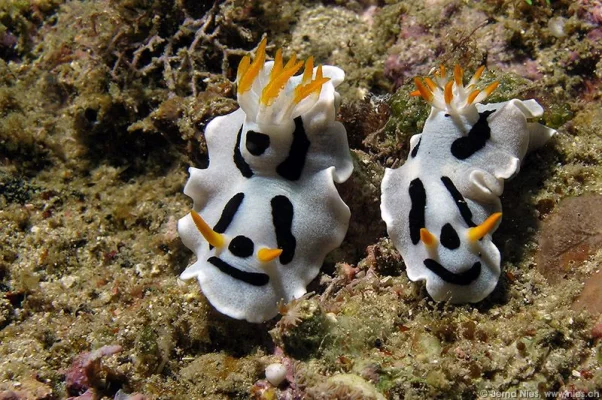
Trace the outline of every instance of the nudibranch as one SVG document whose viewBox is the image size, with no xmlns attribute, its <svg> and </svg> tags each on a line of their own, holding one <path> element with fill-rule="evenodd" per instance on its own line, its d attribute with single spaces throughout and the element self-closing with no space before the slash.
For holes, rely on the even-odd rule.
<svg viewBox="0 0 602 400">
<path fill-rule="evenodd" d="M 442 65 L 433 78 L 415 79 L 417 90 L 411 95 L 420 96 L 433 106 L 422 133 L 414 135 L 410 141 L 410 152 L 404 165 L 397 169 L 387 169 L 382 184 L 381 213 L 392 241 L 403 257 L 411 281 L 425 280 L 428 293 L 434 300 L 454 303 L 477 302 L 489 295 L 497 284 L 500 273 L 500 253 L 490 237 L 501 221 L 501 203 L 499 197 L 503 191 L 504 181 L 518 173 L 522 160 L 527 152 L 544 144 L 556 131 L 528 120 L 542 115 L 544 109 L 534 100 L 523 101 L 516 99 L 501 103 L 481 104 L 499 84 L 495 82 L 480 91 L 476 86 L 485 67 L 479 68 L 465 87 L 462 69 L 458 65 L 449 76 Z"/>
<path fill-rule="evenodd" d="M 208 124 L 205 134 L 209 156 L 209 166 L 205 169 L 189 168 L 190 176 L 183 192 L 193 199 L 193 211 L 178 221 L 178 230 L 184 244 L 196 254 L 197 260 L 180 275 L 182 279 L 197 278 L 206 297 L 217 310 L 231 317 L 257 323 L 276 316 L 279 302 L 288 302 L 303 295 L 309 282 L 317 276 L 326 255 L 341 244 L 348 227 L 350 211 L 337 192 L 335 185 L 348 179 L 353 169 L 345 128 L 335 118 L 340 99 L 335 89 L 344 79 L 344 71 L 334 66 L 314 66 L 313 57 L 298 62 L 294 55 L 284 64 L 281 50 L 277 51 L 273 61 L 266 62 L 266 39 L 259 45 L 253 60 L 247 55 L 240 62 L 237 74 L 237 95 L 240 108 L 229 115 L 217 117 Z"/>
</svg>

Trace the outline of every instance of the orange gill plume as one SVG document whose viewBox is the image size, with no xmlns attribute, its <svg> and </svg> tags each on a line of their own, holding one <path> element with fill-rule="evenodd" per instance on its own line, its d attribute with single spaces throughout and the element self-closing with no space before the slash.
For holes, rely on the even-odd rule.
<svg viewBox="0 0 602 400">
<path fill-rule="evenodd" d="M 409 94 L 412 96 L 420 96 L 428 103 L 435 107 L 443 109 L 456 109 L 466 107 L 482 101 L 490 95 L 498 86 L 499 82 L 495 81 L 482 90 L 477 89 L 476 86 L 485 68 L 485 65 L 478 68 L 466 86 L 463 84 L 464 73 L 463 69 L 457 64 L 449 77 L 445 68 L 442 64 L 439 69 L 434 72 L 435 81 L 428 77 L 422 79 L 418 77 L 413 79 L 417 89 Z"/>
<path fill-rule="evenodd" d="M 304 62 L 298 61 L 295 53 L 284 66 L 283 62 L 282 49 L 278 49 L 274 58 L 274 62 L 269 76 L 269 80 L 262 90 L 260 98 L 260 103 L 266 106 L 272 105 L 275 100 L 286 86 L 290 78 L 294 76 L 301 68 L 305 64 L 301 82 L 295 87 L 292 102 L 297 105 L 304 99 L 314 94 L 319 94 L 324 83 L 328 82 L 330 78 L 323 77 L 322 68 L 320 64 L 316 70 L 315 78 L 313 77 L 314 61 L 311 56 Z M 249 55 L 243 57 L 239 64 L 237 73 L 238 93 L 240 95 L 251 89 L 254 82 L 258 77 L 266 59 L 266 52 L 267 40 L 265 37 L 259 45 L 252 63 Z"/>
</svg>

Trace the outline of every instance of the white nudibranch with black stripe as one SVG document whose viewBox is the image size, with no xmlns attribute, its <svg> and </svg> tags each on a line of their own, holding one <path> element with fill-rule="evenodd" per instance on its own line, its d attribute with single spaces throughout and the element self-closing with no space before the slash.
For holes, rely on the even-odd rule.
<svg viewBox="0 0 602 400">
<path fill-rule="evenodd" d="M 403 257 L 411 281 L 426 280 L 426 288 L 433 300 L 457 303 L 481 301 L 494 290 L 500 275 L 500 252 L 492 241 L 491 234 L 497 229 L 502 215 L 499 197 L 503 191 L 504 180 L 516 175 L 526 153 L 544 144 L 556 131 L 528 120 L 542 115 L 544 109 L 534 100 L 523 101 L 516 99 L 496 104 L 479 104 L 498 86 L 497 81 L 481 91 L 475 88 L 484 67 L 479 68 L 468 84 L 464 86 L 462 69 L 458 65 L 449 78 L 443 66 L 435 74 L 435 79 L 415 79 L 417 89 L 412 95 L 420 96 L 433 106 L 421 134 L 414 135 L 410 141 L 410 153 L 404 165 L 397 169 L 387 169 L 382 184 L 381 213 L 392 241 Z"/>
<path fill-rule="evenodd" d="M 349 209 L 339 196 L 334 184 L 346 181 L 353 170 L 345 128 L 335 118 L 340 98 L 334 88 L 344 80 L 344 71 L 334 66 L 313 66 L 313 57 L 304 62 L 297 61 L 295 55 L 284 65 L 281 50 L 277 51 L 274 61 L 265 62 L 266 39 L 260 43 L 253 61 L 247 55 L 241 60 L 237 75 L 237 92 L 240 109 L 210 121 L 205 132 L 210 164 L 206 169 L 189 168 L 190 176 L 183 192 L 194 200 L 193 210 L 179 221 L 178 230 L 184 244 L 196 254 L 197 260 L 180 275 L 182 279 L 197 278 L 206 297 L 217 310 L 231 317 L 257 323 L 276 316 L 279 302 L 288 302 L 306 293 L 306 285 L 317 276 L 326 255 L 340 245 L 347 231 L 350 214 Z M 304 73 L 293 76 L 304 66 Z"/>
</svg>

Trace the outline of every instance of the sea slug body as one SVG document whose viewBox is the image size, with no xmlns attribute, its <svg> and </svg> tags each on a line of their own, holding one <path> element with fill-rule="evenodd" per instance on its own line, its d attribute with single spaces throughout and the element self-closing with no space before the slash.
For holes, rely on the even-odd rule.
<svg viewBox="0 0 602 400">
<path fill-rule="evenodd" d="M 205 169 L 190 168 L 190 177 L 183 192 L 194 200 L 193 211 L 178 221 L 178 230 L 184 244 L 196 253 L 197 260 L 180 275 L 182 279 L 197 278 L 206 297 L 217 310 L 231 317 L 257 323 L 275 317 L 280 301 L 288 302 L 303 295 L 309 282 L 316 277 L 327 253 L 340 245 L 347 231 L 350 214 L 349 209 L 339 196 L 334 184 L 347 180 L 353 169 L 345 128 L 334 119 L 340 98 L 334 88 L 344 80 L 343 70 L 333 66 L 314 66 L 311 57 L 304 63 L 294 56 L 284 65 L 281 50 L 277 51 L 274 61 L 265 62 L 266 39 L 259 46 L 253 62 L 248 55 L 242 59 L 237 72 L 237 92 L 240 109 L 211 121 L 205 132 L 209 156 L 209 166 Z M 294 77 L 304 64 L 304 73 Z"/>
<path fill-rule="evenodd" d="M 534 100 L 512 100 L 502 103 L 480 104 L 497 86 L 497 81 L 481 91 L 475 88 L 484 68 L 480 68 L 465 87 L 462 69 L 457 65 L 450 77 L 442 66 L 435 74 L 435 79 L 414 80 L 418 89 L 411 94 L 423 97 L 433 107 L 421 134 L 414 135 L 410 141 L 410 152 L 404 165 L 397 169 L 387 169 L 382 184 L 381 213 L 392 241 L 403 257 L 411 281 L 425 280 L 428 293 L 434 300 L 454 303 L 477 302 L 489 295 L 496 286 L 500 273 L 500 253 L 490 236 L 498 227 L 502 215 L 499 197 L 503 191 L 504 180 L 511 178 L 518 173 L 522 161 L 527 152 L 544 144 L 556 131 L 528 120 L 542 115 L 544 109 Z"/>
</svg>

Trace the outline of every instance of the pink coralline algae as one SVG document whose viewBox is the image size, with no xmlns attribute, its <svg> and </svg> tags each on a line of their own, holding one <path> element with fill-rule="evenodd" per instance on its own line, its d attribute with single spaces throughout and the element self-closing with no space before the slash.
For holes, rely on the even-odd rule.
<svg viewBox="0 0 602 400">
<path fill-rule="evenodd" d="M 95 398 L 94 382 L 98 380 L 98 376 L 101 368 L 101 359 L 115 354 L 121 352 L 122 347 L 118 345 L 106 345 L 94 351 L 80 354 L 74 359 L 70 367 L 65 374 L 65 381 L 67 390 L 69 394 L 78 397 L 71 397 L 71 399 L 91 399 Z"/>
<path fill-rule="evenodd" d="M 399 36 L 398 41 L 385 61 L 384 66 L 384 75 L 392 81 L 398 87 L 415 76 L 427 74 L 430 67 L 428 61 L 436 57 L 437 53 L 441 52 L 440 48 L 438 49 L 432 45 L 433 36 L 428 34 L 427 28 L 418 23 L 415 17 L 409 17 L 403 16 L 400 23 L 401 29 Z M 415 46 L 416 42 L 420 42 L 421 46 Z"/>
</svg>

